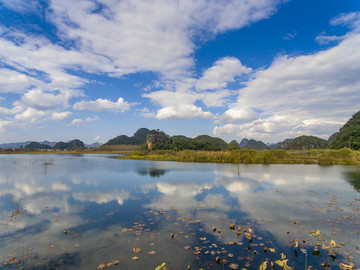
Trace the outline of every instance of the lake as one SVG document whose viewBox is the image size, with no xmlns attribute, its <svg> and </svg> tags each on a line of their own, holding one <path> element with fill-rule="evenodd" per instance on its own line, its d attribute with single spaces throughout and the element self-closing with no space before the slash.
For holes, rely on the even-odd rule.
<svg viewBox="0 0 360 270">
<path fill-rule="evenodd" d="M 273 264 L 276 269 L 291 267 L 297 269 L 341 269 L 360 269 L 360 167 L 341 166 L 293 165 L 235 165 L 118 160 L 112 155 L 85 155 L 45 154 L 41 155 L 0 155 L 0 264 L 3 269 L 154 269 L 164 263 L 166 269 L 258 269 L 265 261 L 269 270 Z"/>
</svg>

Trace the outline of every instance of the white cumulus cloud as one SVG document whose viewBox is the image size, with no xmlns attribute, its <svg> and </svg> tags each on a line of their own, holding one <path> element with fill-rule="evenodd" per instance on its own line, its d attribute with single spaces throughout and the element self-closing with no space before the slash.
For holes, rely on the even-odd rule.
<svg viewBox="0 0 360 270">
<path fill-rule="evenodd" d="M 201 90 L 213 89 L 213 90 L 225 88 L 229 82 L 235 82 L 234 78 L 241 75 L 251 73 L 252 69 L 242 65 L 239 59 L 232 57 L 225 57 L 215 62 L 213 66 L 205 71 L 200 79 L 196 83 L 196 89 Z"/>
<path fill-rule="evenodd" d="M 130 104 L 120 97 L 116 102 L 113 102 L 107 99 L 104 99 L 100 98 L 94 101 L 84 101 L 76 102 L 73 107 L 74 109 L 79 110 L 101 111 L 108 111 L 117 112 L 119 111 L 124 112 L 130 109 Z"/>
<path fill-rule="evenodd" d="M 161 119 L 166 119 L 170 118 L 177 119 L 185 119 L 197 117 L 206 118 L 210 118 L 214 115 L 212 113 L 207 111 L 203 111 L 202 108 L 198 107 L 194 105 L 189 105 L 185 104 L 185 105 L 172 106 L 168 106 L 161 109 L 157 112 L 156 118 Z"/>
<path fill-rule="evenodd" d="M 154 116 L 159 119 L 165 119 L 169 118 L 180 119 L 195 118 L 193 117 L 211 118 L 213 114 L 197 105 L 195 105 L 196 101 L 201 101 L 207 107 L 220 107 L 226 105 L 228 97 L 234 94 L 235 92 L 225 89 L 229 82 L 233 82 L 237 79 L 242 77 L 250 73 L 252 69 L 245 66 L 236 58 L 232 57 L 224 57 L 215 62 L 211 67 L 205 70 L 200 78 L 187 77 L 164 85 L 165 90 L 154 91 L 143 95 L 143 96 L 151 99 L 156 104 L 160 105 L 162 108 L 158 110 L 156 114 L 145 112 L 141 115 L 148 117 Z"/>
</svg>

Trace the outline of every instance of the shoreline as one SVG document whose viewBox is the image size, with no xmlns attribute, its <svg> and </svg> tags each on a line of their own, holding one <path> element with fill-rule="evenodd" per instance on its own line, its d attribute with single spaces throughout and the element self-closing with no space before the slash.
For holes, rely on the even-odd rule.
<svg viewBox="0 0 360 270">
<path fill-rule="evenodd" d="M 170 150 L 144 151 L 141 150 L 133 151 L 86 150 L 70 151 L 26 151 L 4 152 L 0 154 L 52 154 L 114 154 L 121 155 L 115 158 L 120 159 L 138 160 L 161 161 L 189 162 L 206 163 L 241 164 L 304 164 L 327 165 L 360 165 L 360 151 L 351 150 L 346 148 L 338 150 L 324 149 L 302 150 L 261 150 L 245 149 L 221 151 L 200 151 L 190 150 L 174 151 Z"/>
<path fill-rule="evenodd" d="M 119 159 L 146 160 L 159 161 L 193 162 L 206 163 L 240 164 L 304 164 L 327 165 L 360 165 L 360 151 L 356 151 L 348 149 L 332 150 L 328 149 L 320 150 L 266 150 L 238 149 L 240 150 L 216 151 L 200 151 L 188 150 L 178 151 L 164 150 L 148 152 L 144 151 L 134 151 L 130 156 L 116 157 Z"/>
</svg>

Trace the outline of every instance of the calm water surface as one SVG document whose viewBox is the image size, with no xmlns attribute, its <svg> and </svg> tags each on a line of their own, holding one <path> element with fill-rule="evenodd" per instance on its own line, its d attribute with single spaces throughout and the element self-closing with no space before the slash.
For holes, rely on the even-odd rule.
<svg viewBox="0 0 360 270">
<path fill-rule="evenodd" d="M 283 269 L 276 264 L 276 260 L 286 260 L 287 265 L 296 269 L 304 269 L 309 266 L 313 269 L 340 269 L 340 263 L 360 268 L 360 168 L 345 166 L 281 165 L 243 165 L 205 164 L 118 160 L 109 155 L 0 155 L 0 269 L 95 269 L 103 267 L 107 269 L 154 269 L 164 262 L 167 269 L 187 269 L 188 265 L 193 269 L 258 269 L 263 262 L 274 263 L 276 269 Z M 235 224 L 234 231 L 229 228 L 230 224 Z"/>
</svg>

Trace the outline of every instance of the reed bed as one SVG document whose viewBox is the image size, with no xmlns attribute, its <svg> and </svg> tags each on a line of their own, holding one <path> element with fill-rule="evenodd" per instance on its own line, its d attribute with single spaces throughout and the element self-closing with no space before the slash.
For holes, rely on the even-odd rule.
<svg viewBox="0 0 360 270">
<path fill-rule="evenodd" d="M 305 150 L 301 151 L 271 150 L 238 149 L 240 150 L 224 151 L 196 151 L 192 150 L 176 151 L 167 150 L 151 151 L 135 151 L 129 156 L 119 158 L 125 159 L 148 160 L 166 161 L 189 162 L 218 163 L 249 164 L 308 164 L 331 165 L 360 165 L 360 151 L 356 151 L 348 149 L 334 150 Z"/>
</svg>

